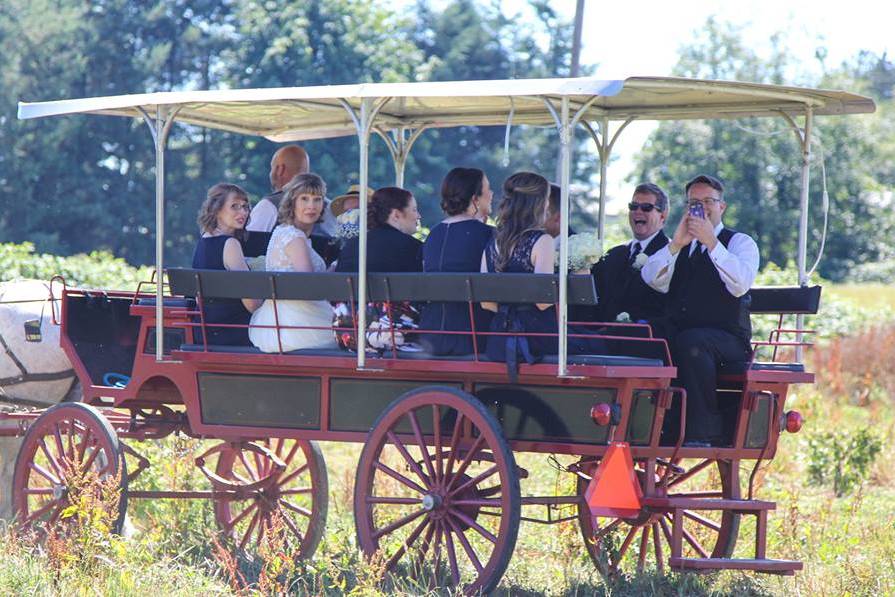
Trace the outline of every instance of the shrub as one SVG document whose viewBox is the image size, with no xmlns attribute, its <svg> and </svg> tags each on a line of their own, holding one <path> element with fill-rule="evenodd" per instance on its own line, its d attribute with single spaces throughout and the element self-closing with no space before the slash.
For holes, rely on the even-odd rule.
<svg viewBox="0 0 895 597">
<path fill-rule="evenodd" d="M 149 280 L 152 273 L 152 267 L 135 267 L 105 251 L 97 251 L 65 257 L 46 254 L 36 254 L 34 244 L 26 242 L 21 244 L 0 243 L 0 281 L 23 279 L 49 280 L 55 275 L 62 275 L 69 285 L 103 289 L 133 290 L 140 281 Z"/>
<path fill-rule="evenodd" d="M 861 283 L 888 283 L 895 278 L 895 259 L 873 263 L 866 263 L 858 265 L 851 271 L 848 277 L 848 282 Z"/>
<path fill-rule="evenodd" d="M 853 433 L 846 431 L 828 432 L 815 435 L 809 439 L 809 482 L 814 485 L 831 485 L 836 497 L 842 497 L 863 482 L 882 447 L 882 440 L 865 428 Z"/>
</svg>

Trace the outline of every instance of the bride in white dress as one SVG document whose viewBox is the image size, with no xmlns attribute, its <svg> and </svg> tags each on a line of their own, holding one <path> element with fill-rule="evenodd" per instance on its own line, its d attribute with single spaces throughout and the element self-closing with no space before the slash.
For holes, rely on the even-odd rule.
<svg viewBox="0 0 895 597">
<path fill-rule="evenodd" d="M 267 271 L 326 272 L 325 262 L 312 248 L 309 234 L 320 217 L 324 207 L 325 183 L 317 174 L 303 174 L 297 176 L 285 187 L 281 204 L 278 211 L 278 225 L 274 230 L 269 243 L 265 263 Z M 252 343 L 264 352 L 286 352 L 298 349 L 315 348 L 337 348 L 332 328 L 333 312 L 328 301 L 310 300 L 267 300 L 252 314 L 249 336 Z M 321 327 L 326 329 L 279 329 L 279 340 L 276 328 L 255 326 L 274 326 L 278 319 L 280 326 L 302 326 Z"/>
</svg>

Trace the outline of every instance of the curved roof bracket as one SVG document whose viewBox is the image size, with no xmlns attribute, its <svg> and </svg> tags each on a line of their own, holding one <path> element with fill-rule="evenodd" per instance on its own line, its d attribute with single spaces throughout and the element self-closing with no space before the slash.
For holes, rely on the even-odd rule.
<svg viewBox="0 0 895 597">
<path fill-rule="evenodd" d="M 388 131 L 380 126 L 374 126 L 373 131 L 385 142 L 393 161 L 395 172 L 395 185 L 402 188 L 404 184 L 404 172 L 407 159 L 414 144 L 422 133 L 430 128 L 429 124 L 414 128 L 402 127 L 391 129 L 391 136 Z M 409 137 L 407 134 L 409 130 Z"/>
<path fill-rule="evenodd" d="M 793 117 L 790 114 L 783 110 L 778 110 L 778 112 L 785 121 L 789 124 L 790 128 L 796 136 L 800 146 L 804 148 L 806 138 L 804 129 L 800 127 Z"/>
</svg>

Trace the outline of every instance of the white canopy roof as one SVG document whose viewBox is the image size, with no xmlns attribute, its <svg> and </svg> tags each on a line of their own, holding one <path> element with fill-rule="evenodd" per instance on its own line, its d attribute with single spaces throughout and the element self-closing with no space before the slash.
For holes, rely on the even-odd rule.
<svg viewBox="0 0 895 597">
<path fill-rule="evenodd" d="M 594 78 L 388 83 L 257 89 L 166 92 L 29 103 L 20 101 L 18 114 L 21 119 L 84 113 L 140 117 L 141 110 L 153 115 L 158 106 L 180 109 L 176 121 L 210 128 L 262 136 L 277 142 L 331 137 L 355 134 L 356 129 L 344 105 L 358 109 L 363 98 L 387 99 L 375 123 L 384 129 L 473 125 L 506 125 L 511 111 L 513 124 L 554 125 L 554 119 L 543 100 L 569 97 L 573 112 L 594 98 L 582 117 L 589 122 L 600 119 L 623 120 L 630 118 L 641 120 L 728 118 L 801 114 L 811 105 L 815 114 L 849 114 L 874 112 L 875 106 L 872 99 L 846 92 L 761 84 L 662 77 L 632 77 L 622 80 L 605 80 Z"/>
</svg>

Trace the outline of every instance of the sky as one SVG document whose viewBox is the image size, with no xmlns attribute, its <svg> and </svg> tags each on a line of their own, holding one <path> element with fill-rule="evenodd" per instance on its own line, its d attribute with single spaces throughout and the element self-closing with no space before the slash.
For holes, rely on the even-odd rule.
<svg viewBox="0 0 895 597">
<path fill-rule="evenodd" d="M 820 67 L 815 55 L 819 46 L 827 49 L 827 66 L 835 66 L 864 50 L 895 55 L 895 0 L 851 0 L 847 2 L 831 2 L 827 0 L 753 0 L 736 2 L 713 0 L 656 1 L 652 0 L 604 2 L 597 0 L 585 0 L 581 64 L 598 65 L 596 76 L 607 78 L 622 78 L 635 75 L 669 75 L 677 60 L 678 50 L 693 38 L 698 27 L 712 14 L 720 21 L 742 25 L 744 39 L 761 55 L 767 55 L 769 37 L 780 30 L 786 33 L 786 44 L 807 72 L 819 73 Z M 634 157 L 654 125 L 649 123 L 635 123 L 628 127 L 619 138 L 614 153 L 619 158 L 608 167 L 608 193 L 613 199 L 607 211 L 620 208 L 628 199 L 630 184 L 624 181 L 631 170 Z M 501 0 L 505 14 L 534 18 L 525 0 Z M 551 5 L 570 20 L 574 15 L 576 0 L 554 0 Z"/>
</svg>

